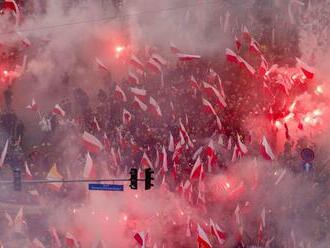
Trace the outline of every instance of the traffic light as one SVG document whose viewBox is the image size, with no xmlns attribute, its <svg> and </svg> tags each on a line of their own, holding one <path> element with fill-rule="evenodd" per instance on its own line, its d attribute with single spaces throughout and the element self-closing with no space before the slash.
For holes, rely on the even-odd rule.
<svg viewBox="0 0 330 248">
<path fill-rule="evenodd" d="M 150 188 L 154 186 L 154 184 L 152 184 L 152 180 L 154 180 L 153 173 L 154 175 L 154 171 L 150 168 L 146 169 L 145 170 L 145 190 L 149 190 Z"/>
<path fill-rule="evenodd" d="M 19 168 L 15 168 L 13 171 L 13 176 L 14 190 L 17 191 L 21 191 L 21 172 Z"/>
<path fill-rule="evenodd" d="M 129 187 L 132 189 L 137 190 L 138 186 L 138 169 L 134 168 L 131 168 L 130 173 L 131 177 L 130 178 L 130 183 Z"/>
</svg>

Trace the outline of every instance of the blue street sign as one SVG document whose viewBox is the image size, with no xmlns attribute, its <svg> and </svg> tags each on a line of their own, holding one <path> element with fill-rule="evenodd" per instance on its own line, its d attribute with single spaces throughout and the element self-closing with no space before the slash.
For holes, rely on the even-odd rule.
<svg viewBox="0 0 330 248">
<path fill-rule="evenodd" d="M 109 184 L 89 184 L 88 186 L 89 190 L 93 190 L 110 191 L 124 191 L 124 187 L 123 185 Z"/>
</svg>

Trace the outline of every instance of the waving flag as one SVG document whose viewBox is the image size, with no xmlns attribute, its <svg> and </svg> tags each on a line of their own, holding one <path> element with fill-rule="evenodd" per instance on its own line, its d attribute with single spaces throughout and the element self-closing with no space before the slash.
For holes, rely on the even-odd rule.
<svg viewBox="0 0 330 248">
<path fill-rule="evenodd" d="M 189 54 L 177 53 L 176 56 L 177 56 L 179 60 L 184 61 L 189 61 L 199 59 L 202 57 L 199 55 L 195 55 Z"/>
<path fill-rule="evenodd" d="M 169 144 L 168 149 L 170 152 L 174 152 L 175 149 L 174 144 L 174 139 L 172 135 L 172 133 L 170 133 Z"/>
<path fill-rule="evenodd" d="M 136 241 L 141 247 L 142 248 L 146 248 L 147 234 L 148 233 L 143 232 L 139 232 L 135 234 L 134 237 L 134 238 Z"/>
<path fill-rule="evenodd" d="M 225 53 L 227 60 L 227 61 L 235 63 L 240 63 L 241 58 L 234 52 L 230 49 L 226 48 Z"/>
<path fill-rule="evenodd" d="M 55 162 L 47 175 L 46 179 L 49 180 L 63 180 L 64 177 L 58 172 L 57 167 Z M 61 182 L 54 182 L 49 184 L 51 185 L 53 189 L 58 190 L 60 189 L 63 183 Z"/>
<path fill-rule="evenodd" d="M 14 0 L 4 0 L 3 4 L 2 5 L 2 9 L 4 9 L 12 11 L 15 13 L 15 16 L 16 24 L 15 24 L 17 27 L 20 22 L 20 12 L 19 8 L 17 4 Z"/>
<path fill-rule="evenodd" d="M 162 113 L 158 104 L 154 98 L 152 97 L 151 96 L 149 101 L 152 112 L 157 116 L 160 117 L 162 116 Z"/>
<path fill-rule="evenodd" d="M 132 87 L 130 89 L 131 93 L 132 93 L 137 97 L 138 97 L 142 100 L 145 98 L 147 93 L 146 90 L 138 88 Z"/>
<path fill-rule="evenodd" d="M 103 145 L 102 144 L 96 137 L 89 133 L 85 131 L 83 132 L 82 138 L 83 144 L 89 152 L 96 153 L 103 149 Z"/>
<path fill-rule="evenodd" d="M 4 163 L 7 153 L 9 142 L 9 140 L 7 139 L 4 147 L 1 153 L 0 162 L 0 168 L 3 167 Z"/>
<path fill-rule="evenodd" d="M 257 55 L 261 55 L 262 53 L 260 49 L 260 45 L 258 44 L 256 40 L 252 39 L 251 40 L 249 48 L 249 51 L 256 53 Z"/>
<path fill-rule="evenodd" d="M 266 160 L 274 160 L 275 158 L 275 157 L 271 148 L 265 136 L 263 136 L 261 144 L 260 151 L 263 156 Z"/>
<path fill-rule="evenodd" d="M 250 32 L 249 32 L 247 27 L 245 26 L 244 25 L 243 32 L 243 38 L 247 40 L 248 41 L 250 41 L 252 38 Z"/>
<path fill-rule="evenodd" d="M 71 233 L 67 232 L 65 235 L 65 242 L 67 247 L 72 248 L 79 248 L 79 244 L 77 240 Z"/>
<path fill-rule="evenodd" d="M 185 139 L 190 147 L 194 147 L 194 146 L 188 134 L 188 133 L 185 128 L 183 124 L 182 123 L 181 118 L 179 121 L 180 126 L 180 130 L 182 133 Z"/>
<path fill-rule="evenodd" d="M 58 248 L 62 247 L 62 244 L 58 235 L 57 230 L 53 227 L 49 229 L 51 230 L 50 231 L 53 242 L 54 243 L 56 248 Z"/>
<path fill-rule="evenodd" d="M 162 71 L 162 68 L 160 63 L 157 61 L 151 58 L 150 58 L 148 62 L 147 61 L 147 65 L 148 69 L 149 69 L 153 72 L 158 74 L 159 72 L 159 75 Z"/>
<path fill-rule="evenodd" d="M 102 130 L 101 129 L 97 120 L 95 116 L 94 116 L 93 120 L 93 124 L 96 130 L 98 131 Z"/>
<path fill-rule="evenodd" d="M 297 58 L 296 57 L 297 65 L 301 70 L 308 80 L 309 79 L 313 79 L 313 78 L 315 74 L 315 69 L 311 67 L 299 59 Z"/>
<path fill-rule="evenodd" d="M 237 52 L 239 52 L 242 45 L 240 40 L 235 36 L 235 45 Z"/>
<path fill-rule="evenodd" d="M 237 135 L 237 141 L 238 147 L 240 151 L 242 154 L 246 154 L 248 151 L 248 150 L 245 144 L 242 142 L 240 137 L 238 133 Z"/>
<path fill-rule="evenodd" d="M 59 104 L 56 104 L 53 109 L 53 113 L 59 115 L 63 117 L 65 117 L 65 112 L 61 107 Z"/>
<path fill-rule="evenodd" d="M 106 65 L 98 58 L 95 58 L 95 60 L 97 64 L 99 67 L 100 68 L 106 71 L 106 72 L 110 72 L 110 71 Z"/>
<path fill-rule="evenodd" d="M 34 98 L 32 98 L 32 103 L 31 104 L 26 106 L 26 109 L 29 109 L 33 111 L 37 111 L 38 109 L 38 107 Z"/>
<path fill-rule="evenodd" d="M 213 140 L 211 139 L 208 145 L 205 150 L 208 161 L 208 172 L 212 172 L 212 164 L 216 158 L 216 154 L 214 146 Z"/>
<path fill-rule="evenodd" d="M 262 56 L 261 59 L 261 64 L 259 68 L 259 74 L 262 76 L 264 76 L 268 70 L 268 64 L 265 58 Z"/>
<path fill-rule="evenodd" d="M 168 170 L 168 165 L 167 154 L 166 150 L 164 146 L 162 146 L 162 159 L 163 157 L 162 164 L 162 169 L 165 174 Z"/>
<path fill-rule="evenodd" d="M 222 107 L 227 107 L 227 106 L 226 102 L 224 98 L 216 88 L 209 84 L 205 82 L 203 82 L 203 86 L 205 91 L 210 97 L 215 96 L 217 100 L 217 103 Z"/>
<path fill-rule="evenodd" d="M 133 54 L 129 60 L 129 64 L 133 66 L 134 67 L 139 70 L 144 71 L 144 66 L 142 62 L 134 55 Z"/>
<path fill-rule="evenodd" d="M 176 54 L 181 52 L 180 49 L 178 49 L 171 41 L 170 45 L 170 49 L 173 54 Z"/>
<path fill-rule="evenodd" d="M 124 92 L 118 85 L 116 85 L 115 90 L 115 97 L 120 100 L 124 102 L 128 101 L 127 100 L 126 94 Z"/>
<path fill-rule="evenodd" d="M 45 247 L 41 241 L 39 239 L 35 238 L 34 237 L 32 244 L 33 244 L 33 248 L 45 248 Z"/>
<path fill-rule="evenodd" d="M 108 151 L 110 150 L 111 143 L 106 133 L 107 132 L 104 132 L 102 140 L 102 143 L 105 150 Z"/>
<path fill-rule="evenodd" d="M 139 79 L 138 76 L 133 73 L 134 72 L 129 71 L 128 74 L 128 80 L 132 83 L 138 85 L 139 85 L 140 81 L 139 83 Z"/>
<path fill-rule="evenodd" d="M 244 68 L 252 75 L 254 75 L 256 71 L 255 70 L 249 63 L 242 58 L 240 58 L 240 65 Z"/>
<path fill-rule="evenodd" d="M 146 111 L 148 109 L 147 105 L 142 102 L 138 97 L 134 96 L 134 98 L 133 102 L 134 106 L 142 110 L 142 111 Z"/>
<path fill-rule="evenodd" d="M 211 113 L 216 116 L 217 115 L 211 103 L 205 99 L 203 97 L 202 100 L 203 106 L 206 112 Z"/>
<path fill-rule="evenodd" d="M 5 217 L 8 222 L 8 226 L 11 227 L 14 225 L 14 222 L 12 218 L 8 213 L 7 211 L 4 212 L 5 216 Z"/>
<path fill-rule="evenodd" d="M 159 64 L 163 66 L 166 66 L 167 65 L 167 61 L 162 57 L 158 54 L 154 53 L 153 53 L 151 57 L 151 58 Z"/>
<path fill-rule="evenodd" d="M 195 162 L 190 174 L 190 180 L 202 178 L 200 177 L 204 177 L 202 175 L 203 171 L 203 167 L 202 163 L 200 159 L 200 158 L 199 156 Z"/>
<path fill-rule="evenodd" d="M 25 170 L 25 174 L 27 178 L 28 179 L 32 179 L 33 177 L 28 165 L 27 161 L 25 161 L 24 164 Z"/>
<path fill-rule="evenodd" d="M 144 152 L 141 160 L 140 165 L 143 169 L 152 168 L 153 168 L 152 164 L 149 158 L 146 153 L 147 152 Z"/>
<path fill-rule="evenodd" d="M 212 235 L 214 235 L 218 241 L 220 245 L 223 245 L 225 242 L 227 238 L 227 236 L 225 232 L 217 225 L 219 224 L 215 224 L 211 218 L 210 221 L 210 226 Z"/>
<path fill-rule="evenodd" d="M 93 161 L 88 151 L 86 155 L 86 160 L 84 169 L 83 174 L 84 179 L 91 179 L 95 177 L 96 176 L 95 173 L 95 169 Z"/>
<path fill-rule="evenodd" d="M 132 116 L 131 113 L 124 108 L 123 110 L 123 114 L 122 119 L 124 125 L 128 125 L 131 121 L 132 120 Z"/>
<path fill-rule="evenodd" d="M 199 224 L 197 227 L 198 235 L 197 239 L 198 247 L 199 248 L 212 248 L 212 246 L 205 232 Z"/>
<path fill-rule="evenodd" d="M 19 233 L 23 232 L 23 227 L 26 223 L 24 219 L 23 208 L 24 207 L 20 207 L 20 208 L 14 220 L 14 228 L 15 232 L 21 232 Z"/>
<path fill-rule="evenodd" d="M 223 127 L 220 119 L 217 115 L 216 117 L 216 121 L 218 130 L 220 133 L 223 129 Z"/>
<path fill-rule="evenodd" d="M 197 81 L 193 75 L 192 74 L 189 81 L 192 87 L 192 88 L 197 89 L 199 89 L 199 86 Z"/>
</svg>

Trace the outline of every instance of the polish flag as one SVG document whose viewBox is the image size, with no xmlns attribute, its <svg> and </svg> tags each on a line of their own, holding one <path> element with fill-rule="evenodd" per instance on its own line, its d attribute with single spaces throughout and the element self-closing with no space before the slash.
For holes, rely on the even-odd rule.
<svg viewBox="0 0 330 248">
<path fill-rule="evenodd" d="M 240 63 L 241 58 L 234 52 L 231 49 L 227 48 L 226 47 L 226 51 L 225 53 L 227 60 L 227 61 L 235 63 Z"/>
<path fill-rule="evenodd" d="M 83 132 L 82 138 L 83 144 L 89 152 L 96 153 L 103 149 L 103 145 L 102 144 L 96 137 L 89 133 L 85 131 Z"/>
<path fill-rule="evenodd" d="M 134 237 L 134 238 L 136 241 L 141 247 L 142 248 L 146 248 L 147 233 L 143 232 L 139 232 L 135 234 Z"/>
<path fill-rule="evenodd" d="M 39 239 L 35 238 L 34 238 L 32 242 L 33 248 L 45 248 L 45 247 L 41 241 Z"/>
<path fill-rule="evenodd" d="M 142 100 L 146 97 L 147 93 L 146 90 L 138 88 L 132 87 L 130 87 L 130 91 L 136 96 L 140 98 Z"/>
<path fill-rule="evenodd" d="M 203 82 L 203 86 L 206 92 L 210 97 L 215 96 L 216 96 L 217 100 L 217 103 L 223 107 L 223 108 L 228 106 L 227 105 L 226 102 L 224 98 L 216 88 L 209 84 L 204 81 Z"/>
<path fill-rule="evenodd" d="M 171 41 L 170 45 L 170 49 L 173 54 L 176 54 L 181 52 L 180 49 L 178 49 Z"/>
<path fill-rule="evenodd" d="M 134 72 L 129 71 L 128 74 L 128 80 L 132 83 L 138 85 L 140 83 L 139 80 L 138 76 L 133 73 Z"/>
<path fill-rule="evenodd" d="M 95 60 L 97 64 L 99 67 L 100 68 L 106 71 L 106 72 L 110 72 L 110 71 L 106 65 L 98 58 L 95 58 Z"/>
<path fill-rule="evenodd" d="M 232 160 L 232 162 L 234 162 L 239 158 L 241 157 L 241 152 L 238 146 L 235 144 L 233 151 Z"/>
<path fill-rule="evenodd" d="M 268 64 L 265 58 L 263 57 L 261 57 L 261 63 L 259 69 L 259 74 L 262 76 L 264 76 L 268 70 Z"/>
<path fill-rule="evenodd" d="M 195 162 L 190 174 L 190 180 L 197 179 L 199 179 L 204 176 L 202 174 L 203 172 L 203 166 L 201 162 L 200 158 L 199 156 Z"/>
<path fill-rule="evenodd" d="M 144 71 L 144 66 L 142 62 L 134 55 L 132 55 L 129 61 L 130 62 L 128 63 L 134 67 L 139 70 Z"/>
<path fill-rule="evenodd" d="M 139 108 L 143 111 L 146 111 L 148 107 L 147 106 L 147 105 L 142 102 L 138 97 L 134 96 L 133 104 L 138 108 Z"/>
<path fill-rule="evenodd" d="M 214 235 L 217 239 L 220 245 L 223 245 L 225 242 L 227 238 L 227 234 L 217 225 L 219 224 L 215 224 L 211 218 L 210 220 L 210 226 L 212 235 Z"/>
<path fill-rule="evenodd" d="M 205 99 L 203 97 L 202 99 L 202 103 L 204 108 L 207 113 L 211 113 L 216 116 L 216 113 L 211 103 Z"/>
<path fill-rule="evenodd" d="M 193 55 L 189 54 L 177 53 L 176 55 L 180 61 L 189 61 L 199 59 L 202 57 L 199 55 Z"/>
<path fill-rule="evenodd" d="M 150 58 L 148 62 L 147 61 L 147 66 L 149 70 L 157 74 L 160 74 L 162 71 L 161 64 L 157 61 L 151 58 Z"/>
<path fill-rule="evenodd" d="M 162 159 L 163 157 L 162 164 L 162 169 L 165 174 L 168 170 L 168 167 L 167 154 L 166 150 L 164 146 L 162 146 Z"/>
<path fill-rule="evenodd" d="M 88 151 L 86 155 L 86 160 L 84 169 L 83 174 L 84 179 L 93 179 L 91 178 L 95 177 L 95 169 L 93 161 Z"/>
<path fill-rule="evenodd" d="M 194 146 L 188 134 L 188 133 L 185 128 L 183 124 L 182 123 L 181 119 L 179 120 L 180 124 L 180 130 L 182 133 L 185 139 L 186 141 L 187 139 L 188 144 L 190 147 L 194 147 Z"/>
<path fill-rule="evenodd" d="M 219 75 L 217 74 L 215 78 L 216 83 L 217 81 L 218 87 L 218 88 L 220 91 L 221 96 L 225 99 L 226 98 L 222 83 L 222 81 Z"/>
<path fill-rule="evenodd" d="M 27 161 L 25 161 L 24 164 L 25 170 L 25 174 L 27 178 L 28 179 L 32 179 L 33 177 L 28 165 Z"/>
<path fill-rule="evenodd" d="M 8 222 L 8 226 L 11 227 L 14 225 L 13 219 L 12 218 L 8 213 L 6 210 L 4 213 L 5 217 Z"/>
<path fill-rule="evenodd" d="M 106 151 L 109 151 L 111 146 L 111 143 L 105 131 L 102 139 L 103 146 Z"/>
<path fill-rule="evenodd" d="M 170 152 L 174 152 L 175 149 L 174 144 L 174 139 L 171 133 L 170 132 L 169 144 L 168 149 Z"/>
<path fill-rule="evenodd" d="M 20 20 L 20 12 L 19 8 L 17 4 L 14 0 L 5 0 L 2 4 L 2 8 L 3 10 L 6 9 L 13 11 L 15 13 L 16 23 L 16 27 L 19 24 Z"/>
<path fill-rule="evenodd" d="M 262 53 L 260 49 L 260 45 L 258 44 L 256 40 L 252 39 L 251 40 L 249 47 L 249 51 L 253 52 L 259 55 L 263 54 Z"/>
<path fill-rule="evenodd" d="M 98 131 L 102 130 L 101 129 L 97 120 L 95 116 L 94 116 L 93 120 L 93 124 L 96 130 Z"/>
<path fill-rule="evenodd" d="M 252 75 L 254 75 L 256 71 L 255 70 L 247 61 L 242 58 L 240 58 L 240 66 L 244 68 Z"/>
<path fill-rule="evenodd" d="M 132 120 L 132 116 L 131 113 L 124 108 L 123 110 L 123 114 L 122 119 L 124 125 L 128 125 L 131 121 Z"/>
<path fill-rule="evenodd" d="M 158 54 L 155 53 L 150 57 L 159 64 L 163 66 L 166 66 L 167 65 L 167 61 L 162 57 Z"/>
<path fill-rule="evenodd" d="M 190 201 L 191 201 L 192 194 L 193 190 L 192 185 L 189 179 L 187 179 L 184 184 L 183 187 L 183 194 L 184 198 Z"/>
<path fill-rule="evenodd" d="M 62 180 L 65 178 L 58 172 L 57 167 L 55 162 L 52 167 L 48 173 L 46 179 L 49 180 Z M 52 182 L 54 183 L 50 183 L 50 184 L 54 190 L 58 191 L 61 187 L 63 183 L 61 182 Z"/>
<path fill-rule="evenodd" d="M 162 115 L 162 113 L 158 104 L 154 98 L 152 97 L 151 96 L 149 102 L 151 107 L 152 107 L 151 109 L 153 113 L 154 113 L 159 117 L 163 116 Z"/>
<path fill-rule="evenodd" d="M 26 109 L 31 109 L 29 110 L 37 111 L 38 109 L 38 107 L 34 98 L 32 98 L 32 103 L 31 104 L 26 106 Z"/>
<path fill-rule="evenodd" d="M 70 248 L 79 248 L 79 244 L 77 240 L 71 233 L 67 232 L 65 235 L 65 242 L 66 246 L 68 246 Z"/>
<path fill-rule="evenodd" d="M 19 232 L 22 233 L 23 231 L 23 227 L 26 223 L 24 219 L 23 208 L 24 207 L 20 207 L 20 208 L 14 220 L 14 228 L 15 232 Z"/>
<path fill-rule="evenodd" d="M 251 35 L 246 26 L 244 26 L 243 31 L 243 38 L 244 38 L 249 41 L 252 39 Z"/>
<path fill-rule="evenodd" d="M 7 153 L 9 142 L 9 140 L 7 139 L 4 147 L 1 153 L 0 162 L 0 168 L 3 167 L 4 163 Z"/>
<path fill-rule="evenodd" d="M 53 109 L 53 113 L 59 115 L 63 117 L 65 116 L 65 111 L 61 108 L 59 104 L 56 104 Z"/>
<path fill-rule="evenodd" d="M 53 226 L 50 230 L 51 236 L 56 248 L 58 248 L 62 247 L 62 244 L 58 235 L 57 231 Z"/>
<path fill-rule="evenodd" d="M 212 246 L 205 232 L 199 224 L 197 227 L 198 235 L 197 239 L 198 247 L 199 248 L 212 248 Z"/>
<path fill-rule="evenodd" d="M 220 119 L 217 115 L 216 117 L 216 119 L 217 127 L 219 132 L 223 130 L 223 127 Z"/>
<path fill-rule="evenodd" d="M 147 152 L 144 152 L 141 160 L 140 165 L 143 168 L 141 169 L 153 168 L 152 164 L 149 158 L 146 153 Z"/>
<path fill-rule="evenodd" d="M 115 97 L 116 97 L 120 100 L 124 102 L 128 101 L 127 100 L 126 94 L 124 92 L 118 85 L 116 85 L 115 90 Z"/>
<path fill-rule="evenodd" d="M 185 143 L 183 138 L 183 142 L 180 142 L 180 141 L 176 144 L 174 152 L 172 157 L 172 161 L 176 163 L 180 162 L 179 161 L 179 156 L 181 155 L 183 148 L 184 143 Z M 180 133 L 181 135 L 181 132 Z"/>
<path fill-rule="evenodd" d="M 199 89 L 199 86 L 197 81 L 193 75 L 192 74 L 189 81 L 192 87 L 192 88 L 197 89 Z"/>
<path fill-rule="evenodd" d="M 308 80 L 309 79 L 313 79 L 313 78 L 315 74 L 315 69 L 311 67 L 299 59 L 297 58 L 296 57 L 297 65 L 301 70 Z"/>
<path fill-rule="evenodd" d="M 242 45 L 240 40 L 235 36 L 235 45 L 237 52 L 239 52 Z"/>
<path fill-rule="evenodd" d="M 240 137 L 238 133 L 237 135 L 237 139 L 238 147 L 240 151 L 242 154 L 246 154 L 248 151 L 248 150 L 245 144 L 242 142 Z"/>
<path fill-rule="evenodd" d="M 216 157 L 216 156 L 213 140 L 211 139 L 207 147 L 206 148 L 205 152 L 208 160 L 208 172 L 212 172 L 212 163 Z"/>
<path fill-rule="evenodd" d="M 263 156 L 266 160 L 275 160 L 275 156 L 265 136 L 263 136 L 260 148 L 260 151 Z"/>
</svg>

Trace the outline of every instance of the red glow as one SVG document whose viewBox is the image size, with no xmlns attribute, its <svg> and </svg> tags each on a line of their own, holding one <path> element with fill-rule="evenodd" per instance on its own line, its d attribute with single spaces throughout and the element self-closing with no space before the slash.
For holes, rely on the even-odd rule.
<svg viewBox="0 0 330 248">
<path fill-rule="evenodd" d="M 122 46 L 117 46 L 115 49 L 116 53 L 121 53 L 124 49 L 124 47 Z"/>
<path fill-rule="evenodd" d="M 6 70 L 3 71 L 4 76 L 8 76 L 8 71 Z"/>
<path fill-rule="evenodd" d="M 321 116 L 322 115 L 322 111 L 320 109 L 316 109 L 313 111 L 313 115 L 316 116 Z"/>
</svg>

